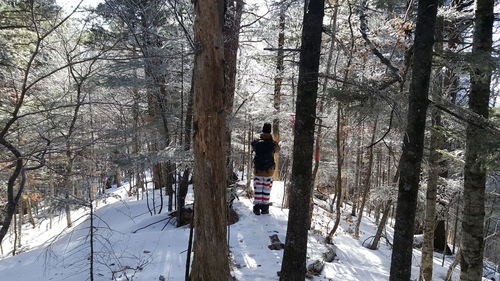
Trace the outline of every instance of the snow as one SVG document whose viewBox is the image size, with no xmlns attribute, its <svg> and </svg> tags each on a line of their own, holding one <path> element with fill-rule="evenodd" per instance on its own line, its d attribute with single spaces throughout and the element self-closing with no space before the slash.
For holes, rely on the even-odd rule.
<svg viewBox="0 0 500 281">
<path fill-rule="evenodd" d="M 146 206 L 146 199 L 138 200 L 127 195 L 128 185 L 108 191 L 109 198 L 101 199 L 95 212 L 95 231 L 94 280 L 159 280 L 161 275 L 167 280 L 184 280 L 187 243 L 189 235 L 189 226 L 177 228 L 169 221 L 165 206 L 161 214 L 150 215 Z M 48 221 L 38 222 L 39 226 L 34 229 L 29 225 L 25 225 L 23 232 L 24 253 L 0 259 L 0 280 L 17 281 L 48 280 L 55 281 L 76 281 L 89 280 L 89 259 L 90 247 L 88 210 L 80 209 L 73 212 L 73 218 L 82 217 L 70 228 L 65 228 L 66 221 L 64 216 L 56 218 L 52 229 L 48 229 Z M 250 199 L 241 197 L 234 202 L 234 207 L 239 216 L 239 221 L 230 227 L 230 248 L 233 262 L 232 273 L 238 280 L 259 281 L 279 280 L 277 273 L 281 266 L 283 250 L 269 250 L 270 236 L 276 234 L 284 244 L 286 233 L 288 210 L 281 208 L 283 189 L 283 182 L 275 182 L 271 194 L 270 214 L 257 216 L 252 213 L 252 203 Z M 353 238 L 350 229 L 354 227 L 355 218 L 350 218 L 349 206 L 345 207 L 340 227 L 334 237 L 333 242 L 337 248 L 337 257 L 332 263 L 326 263 L 321 276 L 314 276 L 313 280 L 388 280 L 391 251 L 385 240 L 381 240 L 379 250 L 373 251 L 362 246 L 363 241 L 374 234 L 376 228 L 373 220 L 365 215 L 361 228 L 361 236 L 359 240 Z M 316 208 L 313 217 L 313 227 L 309 235 L 308 264 L 320 258 L 327 248 L 324 242 L 324 237 L 333 224 L 334 216 L 321 208 Z M 446 259 L 445 266 L 441 268 L 441 254 L 436 254 L 434 262 L 434 280 L 441 280 L 446 274 L 451 258 Z M 420 257 L 420 250 L 414 250 L 412 276 L 413 280 L 418 276 Z M 10 246 L 7 238 L 3 245 L 5 254 L 9 251 Z M 387 235 L 392 241 L 392 229 L 388 227 Z M 315 198 L 317 204 L 328 204 Z M 454 278 L 458 278 L 458 272 L 454 272 Z M 192 193 L 187 199 L 192 201 Z"/>
</svg>

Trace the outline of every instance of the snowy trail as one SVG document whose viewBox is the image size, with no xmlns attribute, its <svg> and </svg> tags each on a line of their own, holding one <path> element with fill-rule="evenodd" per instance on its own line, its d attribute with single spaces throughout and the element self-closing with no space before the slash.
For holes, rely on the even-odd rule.
<svg viewBox="0 0 500 281">
<path fill-rule="evenodd" d="M 251 199 L 242 198 L 234 204 L 235 210 L 239 214 L 240 218 L 239 222 L 231 226 L 230 247 L 234 257 L 234 261 L 238 268 L 233 271 L 238 280 L 252 280 L 256 281 L 279 280 L 277 273 L 280 269 L 283 250 L 275 251 L 270 250 L 267 246 L 271 244 L 269 237 L 276 233 L 283 243 L 285 239 L 288 215 L 288 211 L 280 208 L 283 189 L 283 182 L 274 182 L 271 194 L 271 201 L 274 205 L 270 207 L 270 214 L 256 216 L 252 211 L 253 204 Z"/>
<path fill-rule="evenodd" d="M 109 191 L 114 196 L 101 203 L 96 213 L 95 227 L 96 245 L 94 276 L 96 281 L 111 280 L 113 271 L 117 272 L 116 281 L 129 280 L 139 281 L 156 280 L 161 276 L 170 281 L 184 281 L 187 242 L 189 235 L 189 226 L 177 228 L 171 224 L 165 227 L 166 209 L 162 214 L 150 215 L 147 209 L 145 200 L 137 200 L 127 196 L 125 187 Z M 52 230 L 45 230 L 46 226 L 33 229 L 28 226 L 23 230 L 27 241 L 33 240 L 30 250 L 17 256 L 0 259 L 0 281 L 79 281 L 88 280 L 89 264 L 89 221 L 84 218 L 69 229 L 65 229 L 65 219 L 60 217 Z M 285 242 L 288 214 L 288 209 L 281 209 L 283 190 L 283 182 L 274 182 L 271 194 L 270 214 L 257 216 L 252 213 L 253 204 L 251 199 L 241 197 L 232 204 L 239 216 L 239 221 L 230 227 L 230 249 L 236 266 L 232 268 L 232 274 L 240 281 L 270 281 L 279 280 L 277 273 L 281 267 L 283 250 L 270 250 L 267 246 L 271 244 L 269 236 L 277 234 L 281 242 Z M 365 216 L 361 225 L 361 238 L 356 241 L 348 231 L 353 227 L 353 220 L 346 217 L 349 212 L 347 207 L 343 212 L 343 218 L 333 241 L 337 248 L 338 259 L 325 265 L 322 275 L 314 277 L 314 281 L 342 280 L 347 281 L 388 281 L 391 250 L 383 240 L 379 249 L 373 252 L 360 244 L 375 232 L 375 226 L 372 218 Z M 333 215 L 326 212 L 321 208 L 315 208 L 313 219 L 313 230 L 309 232 L 307 264 L 321 258 L 326 249 L 324 238 L 332 225 Z M 446 260 L 445 267 L 441 267 L 440 255 L 436 253 L 434 261 L 434 280 L 442 280 L 451 259 Z M 420 251 L 414 250 L 412 277 L 416 277 L 419 269 Z M 49 246 L 43 243 L 55 237 L 63 229 L 63 233 Z M 75 214 L 84 214 L 85 210 L 75 210 Z M 392 229 L 388 227 L 388 236 L 392 236 Z M 459 276 L 455 272 L 454 281 Z"/>
</svg>

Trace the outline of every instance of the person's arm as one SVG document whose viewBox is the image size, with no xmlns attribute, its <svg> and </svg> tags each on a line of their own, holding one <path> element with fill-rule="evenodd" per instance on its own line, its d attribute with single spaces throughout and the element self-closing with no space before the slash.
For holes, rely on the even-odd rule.
<svg viewBox="0 0 500 281">
<path fill-rule="evenodd" d="M 275 141 L 274 140 L 274 144 L 273 153 L 276 153 L 280 151 L 280 147 L 278 143 Z"/>
<path fill-rule="evenodd" d="M 252 152 L 256 151 L 255 150 L 255 147 L 258 140 L 254 140 L 251 142 Z"/>
</svg>

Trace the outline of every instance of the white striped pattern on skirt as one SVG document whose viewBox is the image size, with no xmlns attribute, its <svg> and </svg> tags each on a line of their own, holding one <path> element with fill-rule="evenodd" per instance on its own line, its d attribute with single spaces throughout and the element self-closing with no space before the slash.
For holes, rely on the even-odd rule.
<svg viewBox="0 0 500 281">
<path fill-rule="evenodd" d="M 270 177 L 254 176 L 254 180 L 253 184 L 254 190 L 254 205 L 257 204 L 268 204 L 270 199 L 270 195 L 272 186 L 272 176 Z"/>
</svg>

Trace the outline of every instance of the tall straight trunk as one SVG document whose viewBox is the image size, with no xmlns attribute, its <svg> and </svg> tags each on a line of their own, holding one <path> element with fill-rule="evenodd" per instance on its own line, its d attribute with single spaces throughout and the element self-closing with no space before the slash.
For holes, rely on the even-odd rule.
<svg viewBox="0 0 500 281">
<path fill-rule="evenodd" d="M 358 204 L 359 198 L 359 182 L 361 166 L 361 154 L 362 156 L 361 146 L 362 140 L 361 142 L 362 137 L 359 137 L 357 141 L 358 142 L 356 156 L 356 161 L 355 180 L 353 194 L 351 216 L 356 216 L 357 202 Z"/>
<path fill-rule="evenodd" d="M 24 221 L 24 211 L 25 203 L 23 197 L 21 197 L 18 204 L 18 222 L 17 227 L 18 225 L 17 238 L 17 244 L 20 249 L 22 246 L 21 237 L 22 239 L 22 228 Z"/>
<path fill-rule="evenodd" d="M 305 7 L 301 44 L 298 90 L 296 105 L 296 117 L 294 129 L 293 161 L 292 172 L 292 183 L 290 189 L 290 206 L 286 240 L 280 277 L 280 281 L 303 281 L 306 273 L 306 260 L 309 214 L 308 209 L 311 196 L 312 170 L 312 161 L 313 155 L 316 102 L 318 86 L 318 75 L 324 11 L 324 0 L 310 0 Z"/>
<path fill-rule="evenodd" d="M 441 125 L 441 115 L 439 109 L 433 107 L 431 110 L 431 120 L 432 124 L 430 140 L 430 147 L 428 180 L 427 183 L 424 227 L 424 239 L 422 247 L 421 267 L 420 278 L 421 281 L 431 281 L 433 273 L 433 266 L 434 238 L 436 218 L 436 206 L 438 183 L 439 177 L 441 173 L 440 156 L 438 150 L 443 148 L 443 137 L 439 130 Z M 433 95 L 440 98 L 442 91 L 441 82 L 442 84 L 442 74 L 437 74 L 438 86 L 434 88 Z M 436 34 L 437 40 L 442 39 L 441 31 L 442 27 L 442 18 L 440 18 L 437 23 Z M 442 44 L 437 42 L 436 47 L 442 51 Z"/>
<path fill-rule="evenodd" d="M 367 151 L 368 155 L 368 164 L 365 175 L 363 179 L 360 210 L 358 214 L 356 223 L 354 236 L 359 238 L 359 230 L 361 222 L 363 217 L 363 213 L 365 206 L 366 202 L 367 202 L 371 184 L 371 177 L 373 166 L 373 146 L 370 146 Z M 378 117 L 375 118 L 370 144 L 373 144 L 375 140 Z"/>
<path fill-rule="evenodd" d="M 162 39 L 156 33 L 151 31 L 159 28 L 152 21 L 150 11 L 146 11 L 141 20 L 142 42 L 143 46 L 142 50 L 144 58 L 144 75 L 149 84 L 147 91 L 148 113 L 153 117 L 160 122 L 158 132 L 153 139 L 152 151 L 159 151 L 170 145 L 172 138 L 169 126 L 170 121 L 167 110 L 167 101 L 169 94 L 166 84 L 166 75 L 164 70 L 166 63 L 160 52 L 162 44 Z M 155 187 L 157 189 L 167 186 L 167 179 L 165 175 L 172 174 L 171 164 L 162 165 L 162 163 L 154 163 L 152 168 Z"/>
<path fill-rule="evenodd" d="M 13 216 L 13 227 L 11 230 L 11 236 L 13 236 L 12 247 L 13 247 L 12 251 L 12 255 L 15 256 L 17 252 L 17 248 L 18 232 L 18 218 L 17 218 L 19 213 L 18 211 L 19 205 L 17 205 L 16 208 L 15 212 Z"/>
<path fill-rule="evenodd" d="M 193 144 L 194 158 L 194 171 L 195 197 L 194 220 L 195 231 L 194 254 L 190 281 L 227 281 L 231 280 L 229 265 L 227 239 L 226 172 L 226 152 L 224 141 L 227 130 L 226 123 L 228 112 L 226 107 L 224 85 L 224 40 L 222 31 L 224 19 L 224 1 L 220 0 L 195 1 L 195 17 L 194 32 L 197 49 L 195 53 L 194 104 L 194 140 Z"/>
<path fill-rule="evenodd" d="M 411 266 L 416 207 L 424 142 L 425 123 L 428 103 L 428 95 L 434 37 L 434 30 L 438 4 L 438 0 L 419 0 L 414 43 L 414 51 L 412 69 L 412 76 L 409 93 L 409 104 L 407 116 L 407 126 L 404 136 L 402 154 L 400 162 L 400 177 L 398 195 L 393 249 L 391 260 L 390 281 L 411 280 Z"/>
<path fill-rule="evenodd" d="M 184 141 L 184 150 L 188 150 L 191 148 L 192 138 L 192 127 L 193 111 L 194 89 L 194 72 L 195 70 L 193 69 L 190 92 L 189 93 L 188 102 L 186 110 L 186 116 L 184 128 L 185 132 L 184 133 L 185 140 Z"/>
<path fill-rule="evenodd" d="M 464 189 L 463 202 L 464 206 L 462 226 L 461 268 L 460 281 L 480 280 L 482 276 L 484 243 L 484 233 L 486 166 L 488 151 L 488 132 L 483 128 L 476 125 L 468 124 L 466 131 L 466 146 L 464 176 Z M 476 6 L 472 54 L 473 62 L 471 74 L 471 88 L 469 96 L 469 107 L 473 112 L 486 119 L 488 118 L 488 108 L 490 93 L 490 85 L 493 66 L 491 61 L 492 43 L 492 30 L 494 18 L 494 0 L 476 0 Z"/>
<path fill-rule="evenodd" d="M 185 202 L 185 198 L 187 194 L 188 190 L 189 182 L 190 168 L 185 168 L 181 178 L 180 173 L 179 175 L 179 187 L 177 193 L 177 216 L 176 218 L 177 222 L 176 226 L 179 227 L 183 225 L 184 224 L 184 220 L 182 214 L 184 210 Z"/>
<path fill-rule="evenodd" d="M 280 111 L 281 95 L 281 87 L 283 78 L 284 64 L 284 43 L 285 39 L 284 35 L 285 31 L 285 5 L 282 3 L 280 7 L 279 20 L 278 48 L 276 62 L 276 75 L 274 79 L 274 88 L 273 105 L 276 112 L 279 116 Z M 272 131 L 274 141 L 279 142 L 280 132 L 279 128 L 280 122 L 279 117 L 274 117 Z M 279 173 L 279 153 L 274 153 L 274 159 L 276 168 L 274 172 L 273 179 L 277 181 L 280 180 Z"/>
<path fill-rule="evenodd" d="M 333 14 L 331 18 L 330 25 L 332 32 L 325 71 L 325 77 L 323 81 L 320 100 L 318 110 L 319 111 L 318 115 L 322 114 L 324 110 L 324 103 L 323 98 L 325 98 L 327 93 L 328 77 L 331 72 L 331 66 L 336 37 L 336 29 L 337 19 L 338 5 L 335 4 Z M 313 174 L 313 187 L 315 186 L 317 173 L 319 168 L 320 158 L 320 154 L 322 138 L 322 121 L 324 121 L 320 118 L 318 119 L 319 125 L 317 129 L 315 145 L 315 152 Z"/>
<path fill-rule="evenodd" d="M 64 191 L 65 199 L 68 201 L 64 203 L 64 209 L 65 209 L 67 228 L 72 227 L 71 207 L 69 203 L 70 199 L 70 196 L 74 195 L 73 192 L 73 188 L 71 188 L 72 183 L 71 178 L 73 170 L 73 165 L 74 157 L 73 157 L 71 152 L 67 151 L 69 152 L 66 152 L 67 161 L 65 171 L 65 173 L 63 177 L 63 185 L 65 189 Z"/>
<path fill-rule="evenodd" d="M 32 204 L 31 197 L 28 195 L 27 197 L 26 204 L 28 216 L 28 219 L 30 223 L 33 227 L 34 228 L 36 228 L 35 220 L 34 219 L 32 210 L 33 206 Z M 35 204 L 37 204 L 36 202 Z"/>
<path fill-rule="evenodd" d="M 341 217 L 341 212 L 340 207 L 342 200 L 342 169 L 344 154 L 341 144 L 343 136 L 343 132 L 341 131 L 343 126 L 342 121 L 342 111 L 341 104 L 339 101 L 337 104 L 337 117 L 336 148 L 337 164 L 336 189 L 336 217 L 334 225 L 332 229 L 328 235 L 326 239 L 327 243 L 331 243 L 331 241 L 340 223 Z"/>
<path fill-rule="evenodd" d="M 247 178 L 246 176 L 247 181 L 246 186 L 247 194 L 252 194 L 253 190 L 251 186 L 252 174 L 253 165 L 252 154 L 252 150 L 249 146 L 249 148 L 247 152 Z M 247 143 L 249 144 L 252 142 L 253 130 L 252 124 L 249 121 L 248 126 Z M 287 194 L 283 195 L 286 196 L 286 195 Z"/>
<path fill-rule="evenodd" d="M 233 182 L 237 179 L 233 179 L 233 164 L 231 160 L 232 151 L 231 147 L 232 137 L 231 139 L 232 114 L 236 84 L 237 64 L 237 56 L 239 45 L 239 34 L 243 5 L 244 5 L 243 0 L 226 0 L 225 19 L 223 28 L 224 44 L 224 77 L 225 81 L 224 94 L 225 109 L 227 113 L 228 120 L 226 120 L 227 124 L 227 131 L 225 136 L 227 175 L 228 182 Z"/>
</svg>

